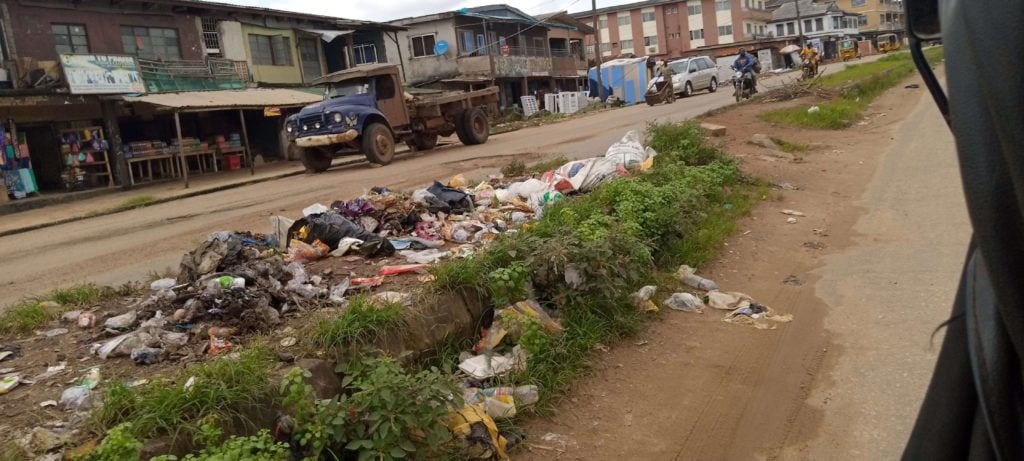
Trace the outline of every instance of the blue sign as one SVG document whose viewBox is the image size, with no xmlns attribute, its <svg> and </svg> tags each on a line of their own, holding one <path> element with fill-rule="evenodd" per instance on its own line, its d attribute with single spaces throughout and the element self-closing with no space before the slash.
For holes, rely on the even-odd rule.
<svg viewBox="0 0 1024 461">
<path fill-rule="evenodd" d="M 448 42 L 444 40 L 440 40 L 435 43 L 434 51 L 436 55 L 441 55 L 445 54 L 448 50 L 449 46 Z"/>
</svg>

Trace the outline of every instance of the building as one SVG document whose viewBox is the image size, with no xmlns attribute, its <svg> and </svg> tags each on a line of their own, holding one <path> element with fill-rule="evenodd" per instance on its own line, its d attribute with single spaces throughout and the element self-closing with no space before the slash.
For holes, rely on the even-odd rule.
<svg viewBox="0 0 1024 461">
<path fill-rule="evenodd" d="M 846 11 L 838 7 L 835 1 L 819 2 L 812 0 L 798 0 L 798 2 L 784 2 L 772 12 L 772 19 L 769 25 L 769 31 L 773 33 L 775 37 L 786 37 L 799 38 L 801 35 L 819 44 L 823 57 L 827 59 L 834 57 L 838 52 L 838 41 L 847 37 L 859 37 L 858 23 L 863 19 L 862 15 Z"/>
<path fill-rule="evenodd" d="M 578 89 L 586 74 L 579 71 L 585 68 L 581 41 L 574 47 L 574 36 L 577 41 L 588 28 L 563 14 L 554 13 L 545 20 L 538 19 L 508 5 L 492 5 L 395 20 L 389 23 L 407 29 L 397 33 L 398 40 L 387 44 L 388 55 L 401 57 L 404 79 L 410 86 L 466 89 L 494 84 L 500 88 L 501 106 L 506 107 L 519 103 L 521 96 Z"/>
<path fill-rule="evenodd" d="M 679 1 L 650 0 L 598 9 L 597 16 L 602 59 L 624 56 L 654 56 L 667 59 L 680 57 L 690 50 L 703 47 L 750 41 L 765 38 L 768 32 L 767 24 L 771 19 L 771 14 L 766 8 L 764 0 L 695 0 Z M 594 18 L 590 11 L 572 14 L 576 18 L 591 25 Z M 594 36 L 589 36 L 587 43 L 587 57 L 594 57 Z"/>
<path fill-rule="evenodd" d="M 306 82 L 326 73 L 365 63 L 387 61 L 385 42 L 402 28 L 378 23 L 195 0 L 127 0 L 104 2 L 45 0 L 0 0 L 0 129 L 24 154 L 41 189 L 57 190 L 134 183 L 137 178 L 186 177 L 189 170 L 205 171 L 236 164 L 238 152 L 280 158 L 285 152 L 280 132 L 286 112 L 320 98 L 316 89 L 306 89 Z M 185 156 L 177 147 L 180 130 L 183 143 L 197 146 Z"/>
<path fill-rule="evenodd" d="M 895 33 L 902 37 L 905 33 L 905 16 L 903 2 L 899 0 L 836 0 L 837 5 L 844 10 L 864 15 L 857 26 L 864 36 L 874 39 L 878 34 Z"/>
</svg>

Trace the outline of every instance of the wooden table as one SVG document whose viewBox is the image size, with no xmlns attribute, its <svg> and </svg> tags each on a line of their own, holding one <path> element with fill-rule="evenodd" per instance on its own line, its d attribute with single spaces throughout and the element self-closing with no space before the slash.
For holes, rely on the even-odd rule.
<svg viewBox="0 0 1024 461">
<path fill-rule="evenodd" d="M 217 152 L 214 148 L 205 150 L 186 152 L 182 154 L 185 160 L 186 168 L 187 166 L 189 157 L 196 157 L 200 173 L 205 173 L 206 169 L 203 160 L 208 156 L 212 167 L 211 169 L 215 172 L 219 171 L 217 164 Z"/>
<path fill-rule="evenodd" d="M 159 161 L 158 165 L 161 177 L 164 177 L 169 170 L 171 178 L 178 175 L 174 160 L 174 154 L 160 154 L 158 155 L 151 155 L 131 158 L 127 159 L 129 167 L 129 175 L 131 184 L 136 185 L 133 165 L 139 164 L 140 179 L 145 179 L 149 181 L 153 181 L 153 161 Z M 143 163 L 146 167 L 144 173 L 143 169 Z"/>
</svg>

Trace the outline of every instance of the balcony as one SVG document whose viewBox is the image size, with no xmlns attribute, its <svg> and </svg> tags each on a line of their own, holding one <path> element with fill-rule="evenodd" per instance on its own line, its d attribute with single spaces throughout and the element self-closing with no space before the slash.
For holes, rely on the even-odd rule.
<svg viewBox="0 0 1024 461">
<path fill-rule="evenodd" d="M 204 61 L 155 61 L 139 59 L 139 69 L 145 83 L 148 92 L 153 93 L 204 90 L 246 89 L 247 82 L 251 81 L 246 61 L 235 61 L 224 59 L 209 58 Z"/>
<path fill-rule="evenodd" d="M 470 55 L 458 57 L 458 70 L 461 75 L 474 76 L 490 76 L 493 62 L 494 77 L 511 77 L 554 76 L 553 61 L 546 48 L 504 46 L 496 48 L 497 53 L 482 55 Z M 576 68 L 572 67 L 571 75 L 575 75 Z"/>
<path fill-rule="evenodd" d="M 554 48 L 551 50 L 552 60 L 553 75 L 559 77 L 572 77 L 579 76 L 580 72 L 588 69 L 587 62 L 580 56 L 569 49 L 558 49 Z"/>
</svg>

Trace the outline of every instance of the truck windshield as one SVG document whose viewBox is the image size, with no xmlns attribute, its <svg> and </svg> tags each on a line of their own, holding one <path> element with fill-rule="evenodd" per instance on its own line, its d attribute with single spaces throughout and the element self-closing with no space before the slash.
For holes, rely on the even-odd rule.
<svg viewBox="0 0 1024 461">
<path fill-rule="evenodd" d="M 331 99 L 336 98 L 369 93 L 369 79 L 354 79 L 335 83 L 328 86 L 325 92 L 325 99 Z"/>
</svg>

